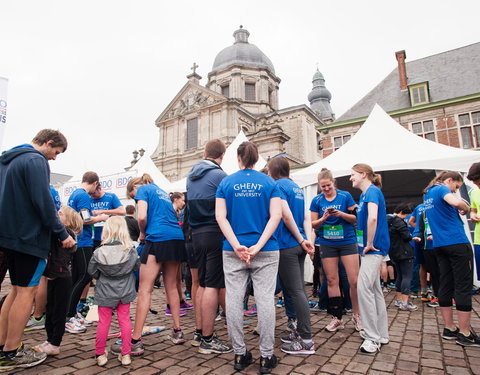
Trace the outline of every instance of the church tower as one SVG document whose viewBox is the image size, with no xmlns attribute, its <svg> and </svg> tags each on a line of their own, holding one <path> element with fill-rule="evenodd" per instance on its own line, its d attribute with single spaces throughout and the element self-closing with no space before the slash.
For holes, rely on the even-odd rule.
<svg viewBox="0 0 480 375">
<path fill-rule="evenodd" d="M 335 116 L 332 110 L 330 105 L 331 95 L 330 91 L 326 88 L 325 84 L 325 80 L 321 72 L 317 69 L 314 75 L 312 81 L 313 86 L 312 90 L 308 96 L 308 99 L 310 103 L 310 107 L 317 115 L 320 119 L 326 123 L 330 123 L 335 120 Z"/>
</svg>

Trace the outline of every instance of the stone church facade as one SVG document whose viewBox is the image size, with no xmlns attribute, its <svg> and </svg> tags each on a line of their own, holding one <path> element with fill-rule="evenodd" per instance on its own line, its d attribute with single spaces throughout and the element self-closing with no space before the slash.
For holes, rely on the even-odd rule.
<svg viewBox="0 0 480 375">
<path fill-rule="evenodd" d="M 303 104 L 283 109 L 279 109 L 279 92 L 280 78 L 276 76 L 273 64 L 259 48 L 248 42 L 249 32 L 242 27 L 234 32 L 235 44 L 222 50 L 216 57 L 206 85 L 201 86 L 196 64 L 186 83 L 157 119 L 155 123 L 159 130 L 159 143 L 151 158 L 163 174 L 172 182 L 185 177 L 193 165 L 202 158 L 205 144 L 211 139 L 219 138 L 229 145 L 241 130 L 258 146 L 260 154 L 266 159 L 281 154 L 287 158 L 292 166 L 315 162 L 322 156 L 319 148 L 321 137 L 318 128 L 333 121 L 334 117 L 330 107 L 330 94 L 324 85 L 323 77 L 318 70 L 313 79 L 313 89 L 309 96 L 311 108 Z"/>
</svg>

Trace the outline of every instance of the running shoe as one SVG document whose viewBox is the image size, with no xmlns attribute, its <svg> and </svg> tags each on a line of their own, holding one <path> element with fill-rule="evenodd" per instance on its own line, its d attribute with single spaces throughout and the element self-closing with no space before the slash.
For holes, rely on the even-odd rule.
<svg viewBox="0 0 480 375">
<path fill-rule="evenodd" d="M 391 289 L 396 289 L 396 287 L 395 283 L 391 282 L 387 284 L 387 287 Z"/>
<path fill-rule="evenodd" d="M 439 307 L 438 298 L 434 297 L 433 297 L 430 302 L 427 303 L 427 306 L 429 307 L 436 308 L 434 307 Z"/>
<path fill-rule="evenodd" d="M 389 339 L 387 338 L 380 338 L 379 343 L 382 345 L 387 345 L 389 343 Z M 364 330 L 361 330 L 359 333 L 362 339 L 366 340 L 367 338 L 366 334 Z"/>
<path fill-rule="evenodd" d="M 480 347 L 480 338 L 472 331 L 470 331 L 470 335 L 466 336 L 460 332 L 458 334 L 456 340 L 456 344 L 466 347 L 468 346 L 475 347 Z"/>
<path fill-rule="evenodd" d="M 60 354 L 60 348 L 59 346 L 55 346 L 51 344 L 47 341 L 43 342 L 43 343 L 33 346 L 32 349 L 33 350 L 40 353 L 45 353 L 48 355 L 54 356 Z"/>
<path fill-rule="evenodd" d="M 251 325 L 251 323 L 247 321 L 243 321 L 243 326 L 244 328 Z M 228 324 L 226 319 L 225 318 L 224 327 L 226 329 L 228 328 Z"/>
<path fill-rule="evenodd" d="M 398 309 L 401 311 L 415 311 L 419 308 L 410 302 L 406 302 L 408 303 L 401 303 Z"/>
<path fill-rule="evenodd" d="M 139 356 L 144 354 L 144 347 L 142 342 L 141 340 L 136 343 L 132 343 L 131 346 L 131 350 L 130 354 L 133 356 Z M 110 349 L 112 353 L 117 354 L 115 355 L 121 354 L 122 350 L 122 344 L 121 340 L 119 340 L 113 344 Z"/>
<path fill-rule="evenodd" d="M 252 354 L 247 350 L 245 354 L 243 355 L 235 355 L 234 360 L 234 369 L 238 371 L 242 371 L 243 370 L 253 362 Z"/>
<path fill-rule="evenodd" d="M 82 325 L 86 327 L 93 325 L 93 322 L 86 319 L 85 318 L 82 314 L 78 313 L 77 313 L 75 317 L 78 322 Z"/>
<path fill-rule="evenodd" d="M 332 316 L 330 323 L 325 327 L 326 330 L 330 332 L 335 332 L 340 329 L 344 329 L 344 325 L 343 320 L 336 318 L 338 317 Z"/>
<path fill-rule="evenodd" d="M 189 310 L 194 308 L 194 305 L 192 304 L 187 303 L 189 302 L 183 301 L 180 305 L 180 309 L 185 310 Z"/>
<path fill-rule="evenodd" d="M 208 342 L 202 339 L 201 343 L 199 347 L 198 352 L 202 354 L 210 354 L 214 353 L 221 354 L 228 353 L 232 352 L 233 349 L 231 345 L 229 344 L 224 343 L 216 337 L 215 336 L 210 340 L 212 341 Z"/>
<path fill-rule="evenodd" d="M 383 293 L 386 294 L 390 291 L 389 290 L 385 285 L 382 289 Z"/>
<path fill-rule="evenodd" d="M 296 331 L 297 328 L 297 324 L 296 319 L 292 318 L 288 318 L 287 326 L 288 330 L 292 331 L 292 332 Z"/>
<path fill-rule="evenodd" d="M 13 357 L 7 356 L 2 356 L 0 360 L 0 372 L 8 371 L 12 370 L 16 368 L 27 368 L 35 366 L 43 362 L 47 358 L 47 354 L 42 352 L 36 352 L 31 349 L 25 347 L 22 343 L 18 349 Z"/>
<path fill-rule="evenodd" d="M 78 322 L 76 318 L 75 317 L 71 317 L 65 324 L 65 330 L 70 333 L 75 334 L 82 333 L 86 331 L 86 327 Z"/>
<path fill-rule="evenodd" d="M 316 307 L 318 305 L 318 301 L 309 300 L 309 307 L 310 309 Z"/>
<path fill-rule="evenodd" d="M 283 344 L 281 348 L 282 351 L 288 354 L 292 354 L 293 355 L 297 354 L 302 355 L 306 355 L 315 354 L 315 350 L 313 340 L 309 343 L 305 343 L 304 339 L 298 338 L 292 341 L 293 342 Z"/>
<path fill-rule="evenodd" d="M 377 353 L 380 349 L 380 344 L 368 339 L 365 339 L 360 348 L 360 352 L 363 354 L 373 355 Z"/>
<path fill-rule="evenodd" d="M 249 317 L 253 317 L 257 316 L 257 309 L 255 304 L 251 309 L 244 311 L 244 316 Z"/>
<path fill-rule="evenodd" d="M 290 343 L 300 338 L 297 332 L 290 332 L 289 334 L 281 337 L 281 341 L 284 343 Z"/>
<path fill-rule="evenodd" d="M 127 366 L 131 364 L 132 362 L 131 355 L 129 354 L 124 354 L 126 355 L 119 354 L 117 358 L 121 363 L 123 366 Z"/>
<path fill-rule="evenodd" d="M 260 361 L 260 373 L 263 374 L 267 374 L 271 373 L 272 369 L 276 367 L 278 363 L 277 357 L 273 354 L 270 358 L 261 356 Z"/>
<path fill-rule="evenodd" d="M 172 316 L 172 313 L 170 308 L 166 308 L 165 313 L 166 316 Z M 181 317 L 186 315 L 186 312 L 182 310 L 180 310 L 179 316 Z"/>
<path fill-rule="evenodd" d="M 360 332 L 363 328 L 361 323 L 361 319 L 359 314 L 353 314 L 352 317 L 352 321 L 354 325 L 355 330 L 358 332 Z"/>
<path fill-rule="evenodd" d="M 108 353 L 106 350 L 105 353 L 101 355 L 95 357 L 96 361 L 96 362 L 98 366 L 102 367 L 106 365 L 108 361 Z"/>
<path fill-rule="evenodd" d="M 185 341 L 183 331 L 176 331 L 172 330 L 171 334 L 167 337 L 176 345 L 182 344 L 186 342 Z"/>
<path fill-rule="evenodd" d="M 399 306 L 403 303 L 402 302 L 401 300 L 394 300 L 393 302 L 395 307 L 401 307 Z"/>
<path fill-rule="evenodd" d="M 38 319 L 33 316 L 31 316 L 24 329 L 24 331 L 36 330 L 45 328 L 45 322 L 46 318 L 44 313 L 40 319 Z"/>
<path fill-rule="evenodd" d="M 284 302 L 282 297 L 279 297 L 276 304 L 276 307 L 280 308 L 284 307 Z"/>
<path fill-rule="evenodd" d="M 185 299 L 187 300 L 191 300 L 191 293 L 189 292 L 185 292 Z"/>
<path fill-rule="evenodd" d="M 190 344 L 195 347 L 199 347 L 201 343 L 202 335 L 199 333 L 195 331 L 193 335 L 193 337 L 191 341 L 190 339 Z"/>
<path fill-rule="evenodd" d="M 421 298 L 420 298 L 422 302 L 427 302 L 431 301 L 431 299 L 428 294 L 429 293 L 423 293 L 422 295 L 421 293 Z"/>
<path fill-rule="evenodd" d="M 459 329 L 457 326 L 456 329 L 452 331 L 451 329 L 445 328 L 443 329 L 442 338 L 448 340 L 456 340 L 459 333 Z"/>
</svg>

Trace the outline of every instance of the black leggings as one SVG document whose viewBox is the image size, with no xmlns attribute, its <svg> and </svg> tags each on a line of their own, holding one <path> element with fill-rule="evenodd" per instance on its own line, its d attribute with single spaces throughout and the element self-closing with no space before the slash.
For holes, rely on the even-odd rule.
<svg viewBox="0 0 480 375">
<path fill-rule="evenodd" d="M 468 312 L 472 310 L 472 301 L 471 292 L 473 284 L 473 252 L 470 244 L 456 244 L 435 248 L 440 272 L 440 280 L 438 298 L 440 307 L 452 307 L 452 298 L 455 298 L 456 310 Z"/>
<path fill-rule="evenodd" d="M 430 278 L 432 286 L 434 296 L 438 297 L 439 289 L 439 280 L 440 272 L 436 254 L 436 250 L 428 250 L 426 249 L 423 251 L 425 263 L 426 264 L 427 272 L 430 273 Z"/>
<path fill-rule="evenodd" d="M 47 295 L 46 316 L 45 327 L 47 334 L 47 341 L 53 345 L 60 346 L 65 330 L 65 317 L 67 312 L 68 302 L 68 297 L 70 296 L 72 288 L 72 281 L 71 277 L 66 277 L 64 278 L 57 278 L 53 280 L 48 280 L 47 287 Z"/>
<path fill-rule="evenodd" d="M 67 318 L 75 316 L 76 312 L 76 308 L 80 299 L 83 290 L 86 285 L 91 282 L 91 277 L 87 271 L 88 265 L 93 253 L 93 247 L 79 247 L 73 256 L 72 265 L 72 293 L 71 293 L 68 305 Z"/>
</svg>

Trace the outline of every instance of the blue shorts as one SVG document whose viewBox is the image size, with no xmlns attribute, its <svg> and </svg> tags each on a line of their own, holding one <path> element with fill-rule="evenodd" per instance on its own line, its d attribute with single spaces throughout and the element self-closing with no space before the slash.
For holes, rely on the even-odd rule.
<svg viewBox="0 0 480 375">
<path fill-rule="evenodd" d="M 423 249 L 421 244 L 416 242 L 415 241 L 414 250 L 414 265 L 420 265 L 425 264 L 425 262 L 423 254 Z"/>
<path fill-rule="evenodd" d="M 39 285 L 40 279 L 46 267 L 47 263 L 46 259 L 39 258 L 31 255 L 8 249 L 4 249 L 7 253 L 8 268 L 11 282 L 11 285 L 22 287 L 33 287 Z"/>
</svg>

